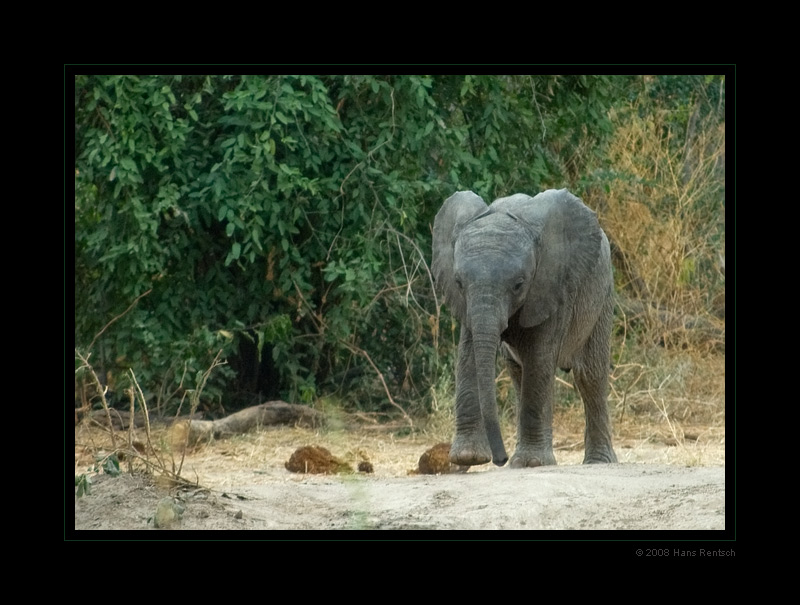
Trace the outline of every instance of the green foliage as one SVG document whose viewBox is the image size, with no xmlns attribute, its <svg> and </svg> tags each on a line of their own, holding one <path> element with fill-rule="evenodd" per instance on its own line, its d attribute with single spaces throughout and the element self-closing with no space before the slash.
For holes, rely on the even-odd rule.
<svg viewBox="0 0 800 605">
<path fill-rule="evenodd" d="M 112 476 L 118 476 L 120 472 L 119 460 L 116 454 L 111 454 L 100 461 L 100 468 L 104 474 L 108 474 Z"/>
<path fill-rule="evenodd" d="M 588 168 L 603 168 L 603 148 L 613 133 L 609 110 L 644 91 L 643 79 L 626 76 L 372 76 L 368 75 L 322 76 L 80 76 L 75 76 L 75 169 L 76 347 L 91 350 L 93 364 L 110 384 L 132 367 L 147 397 L 154 397 L 158 408 L 174 410 L 186 390 L 183 379 L 208 369 L 220 349 L 226 359 L 242 358 L 248 342 L 257 366 L 270 362 L 277 371 L 277 394 L 290 401 L 308 401 L 332 393 L 363 410 L 389 411 L 385 388 L 407 409 L 428 409 L 430 386 L 438 380 L 439 364 L 453 356 L 455 341 L 449 316 L 440 312 L 427 268 L 430 251 L 430 225 L 442 201 L 456 190 L 472 189 L 488 200 L 514 192 L 575 185 Z M 201 396 L 206 411 L 222 411 L 242 384 L 242 365 L 230 364 L 213 373 Z"/>
<path fill-rule="evenodd" d="M 76 496 L 79 498 L 91 493 L 91 480 L 89 475 L 85 474 L 77 475 L 75 477 Z"/>
<path fill-rule="evenodd" d="M 96 462 L 89 471 L 89 473 L 97 473 L 101 472 L 115 477 L 121 474 L 119 460 L 117 455 L 115 453 L 108 455 L 103 455 L 96 457 Z M 75 475 L 75 482 L 76 494 L 78 498 L 91 493 L 91 474 L 83 473 L 79 475 Z"/>
</svg>

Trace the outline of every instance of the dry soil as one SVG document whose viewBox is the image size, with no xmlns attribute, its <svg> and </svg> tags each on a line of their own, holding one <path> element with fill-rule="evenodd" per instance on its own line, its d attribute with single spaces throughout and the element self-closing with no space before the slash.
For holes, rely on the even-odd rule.
<svg viewBox="0 0 800 605">
<path fill-rule="evenodd" d="M 623 439 L 614 444 L 621 462 L 607 465 L 581 465 L 582 447 L 566 439 L 556 447 L 557 466 L 519 470 L 488 465 L 472 468 L 466 474 L 414 475 L 420 455 L 437 441 L 420 435 L 403 437 L 380 431 L 322 433 L 304 429 L 278 427 L 207 445 L 187 454 L 180 476 L 195 481 L 195 486 L 179 488 L 158 482 L 151 474 L 125 472 L 118 476 L 91 473 L 91 456 L 97 456 L 94 437 L 76 428 L 76 474 L 88 473 L 91 483 L 90 493 L 74 500 L 74 534 L 68 529 L 68 538 L 92 539 L 102 536 L 89 530 L 142 530 L 151 540 L 216 535 L 212 530 L 268 530 L 272 533 L 249 532 L 248 537 L 284 539 L 283 532 L 318 530 L 525 530 L 535 540 L 538 530 L 583 530 L 590 539 L 593 531 L 720 531 L 732 529 L 726 514 L 726 479 L 724 438 L 712 431 L 684 442 L 654 439 Z M 370 459 L 375 472 L 331 475 L 291 474 L 283 465 L 300 445 L 322 445 L 355 467 L 359 459 Z M 180 514 L 164 528 L 156 528 L 156 511 L 163 498 L 171 498 Z M 447 539 L 456 533 L 426 536 L 432 539 Z"/>
</svg>

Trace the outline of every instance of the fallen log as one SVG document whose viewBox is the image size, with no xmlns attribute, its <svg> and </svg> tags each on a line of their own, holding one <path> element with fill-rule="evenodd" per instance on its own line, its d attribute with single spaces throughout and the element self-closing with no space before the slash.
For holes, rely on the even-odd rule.
<svg viewBox="0 0 800 605">
<path fill-rule="evenodd" d="M 322 425 L 324 417 L 320 412 L 303 405 L 291 404 L 281 401 L 271 401 L 255 406 L 249 407 L 223 418 L 211 421 L 190 419 L 176 422 L 170 429 L 170 440 L 174 447 L 192 446 L 204 441 L 223 438 L 233 435 L 245 433 L 262 426 L 277 425 L 289 425 L 315 428 Z"/>
<path fill-rule="evenodd" d="M 131 423 L 131 415 L 129 411 L 109 408 L 108 415 L 104 409 L 93 410 L 87 415 L 92 422 L 107 428 L 109 427 L 109 416 L 111 420 L 111 427 L 116 430 L 128 430 Z M 174 421 L 176 418 L 169 416 L 160 416 L 150 413 L 148 418 L 151 426 L 164 425 Z M 146 424 L 143 412 L 137 411 L 133 416 L 133 428 L 143 428 Z M 189 419 L 193 420 L 201 418 L 201 414 L 197 413 L 190 416 L 183 416 L 177 420 Z"/>
</svg>

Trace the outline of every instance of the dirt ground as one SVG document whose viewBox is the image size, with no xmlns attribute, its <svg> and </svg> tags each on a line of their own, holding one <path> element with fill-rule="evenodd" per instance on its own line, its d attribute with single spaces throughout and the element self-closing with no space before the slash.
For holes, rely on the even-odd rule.
<svg viewBox="0 0 800 605">
<path fill-rule="evenodd" d="M 209 530 L 526 530 L 586 530 L 589 537 L 595 530 L 727 530 L 732 520 L 726 518 L 725 442 L 723 429 L 699 428 L 678 438 L 652 431 L 629 431 L 614 442 L 620 463 L 607 465 L 582 465 L 581 434 L 562 434 L 556 438 L 557 466 L 520 470 L 483 465 L 462 473 L 434 475 L 414 474 L 420 455 L 440 440 L 419 430 L 408 435 L 376 428 L 344 431 L 325 431 L 285 427 L 270 427 L 248 434 L 207 444 L 187 454 L 180 476 L 195 482 L 195 486 L 180 488 L 163 484 L 150 474 L 124 472 L 118 476 L 88 472 L 101 437 L 86 426 L 76 428 L 76 475 L 86 473 L 91 480 L 90 493 L 74 499 L 74 533 L 66 527 L 67 539 L 109 539 L 89 530 L 141 530 L 150 533 L 147 539 L 176 539 L 214 535 Z M 297 446 L 319 444 L 356 468 L 359 460 L 369 460 L 375 472 L 331 475 L 292 474 L 283 466 Z M 244 539 L 304 539 L 300 536 L 247 533 Z M 449 539 L 446 534 L 424 539 Z M 72 507 L 67 499 L 66 516 Z"/>
</svg>

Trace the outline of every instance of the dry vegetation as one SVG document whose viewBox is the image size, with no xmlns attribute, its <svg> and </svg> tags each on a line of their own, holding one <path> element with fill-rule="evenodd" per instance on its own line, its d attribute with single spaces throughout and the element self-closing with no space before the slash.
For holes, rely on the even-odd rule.
<svg viewBox="0 0 800 605">
<path fill-rule="evenodd" d="M 451 409 L 444 407 L 411 430 L 399 425 L 378 425 L 340 416 L 321 428 L 273 426 L 225 439 L 210 441 L 184 451 L 171 445 L 167 426 L 150 427 L 152 448 L 140 446 L 133 455 L 118 434 L 116 449 L 123 468 L 154 473 L 166 485 L 177 484 L 173 469 L 181 467 L 181 481 L 222 491 L 234 489 L 240 480 L 252 481 L 253 471 L 267 475 L 284 475 L 287 481 L 295 479 L 285 468 L 299 447 L 312 445 L 326 448 L 338 459 L 355 469 L 364 461 L 370 462 L 375 477 L 404 477 L 417 470 L 420 458 L 432 445 L 452 439 L 453 417 Z M 655 380 L 655 376 L 642 375 L 637 383 L 633 377 L 614 379 L 615 391 L 610 401 L 615 423 L 615 448 L 621 463 L 647 462 L 691 466 L 724 465 L 724 369 L 716 367 L 710 364 L 702 368 L 683 366 L 684 374 L 666 382 Z M 583 457 L 583 409 L 572 387 L 562 384 L 557 389 L 558 404 L 554 420 L 554 436 L 556 455 L 559 464 L 580 464 Z M 75 474 L 83 474 L 114 451 L 109 432 L 85 421 L 75 428 Z M 504 435 L 511 449 L 515 441 L 512 398 L 504 407 Z M 145 429 L 134 429 L 131 434 L 134 443 L 146 443 Z M 616 390 L 622 381 L 631 388 L 624 394 Z M 509 381 L 501 374 L 501 386 Z M 469 472 L 480 472 L 486 468 L 478 467 Z"/>
<path fill-rule="evenodd" d="M 256 469 L 265 473 L 283 472 L 297 447 L 313 445 L 327 448 L 335 457 L 355 469 L 362 461 L 369 461 L 376 477 L 402 477 L 418 469 L 420 456 L 434 444 L 451 441 L 453 429 L 452 387 L 444 379 L 436 410 L 429 417 L 417 420 L 413 429 L 402 422 L 381 424 L 337 411 L 329 400 L 317 404 L 329 420 L 320 428 L 273 426 L 225 439 L 209 441 L 187 448 L 175 442 L 167 424 L 113 432 L 88 419 L 75 427 L 75 472 L 77 477 L 92 468 L 102 468 L 105 458 L 116 451 L 123 469 L 151 472 L 168 485 L 179 483 L 199 484 L 221 490 L 234 488 L 237 479 Z M 621 463 L 651 462 L 692 466 L 724 465 L 725 425 L 725 369 L 723 356 L 670 352 L 654 346 L 643 363 L 618 365 L 611 375 L 609 403 L 614 423 L 615 447 Z M 583 457 L 583 407 L 568 374 L 558 375 L 554 421 L 554 443 L 558 464 L 580 464 Z M 510 380 L 503 370 L 497 378 L 506 442 L 512 450 L 515 442 L 514 395 Z"/>
<path fill-rule="evenodd" d="M 639 117 L 635 108 L 617 123 L 610 151 L 617 173 L 629 176 L 611 180 L 603 193 L 592 193 L 590 203 L 597 209 L 600 220 L 614 246 L 617 284 L 620 295 L 621 328 L 630 329 L 629 320 L 640 321 L 634 328 L 651 335 L 662 345 L 702 353 L 711 350 L 724 352 L 725 316 L 724 160 L 724 124 L 708 119 L 695 127 L 686 140 L 676 143 L 665 114 L 656 112 Z"/>
</svg>

